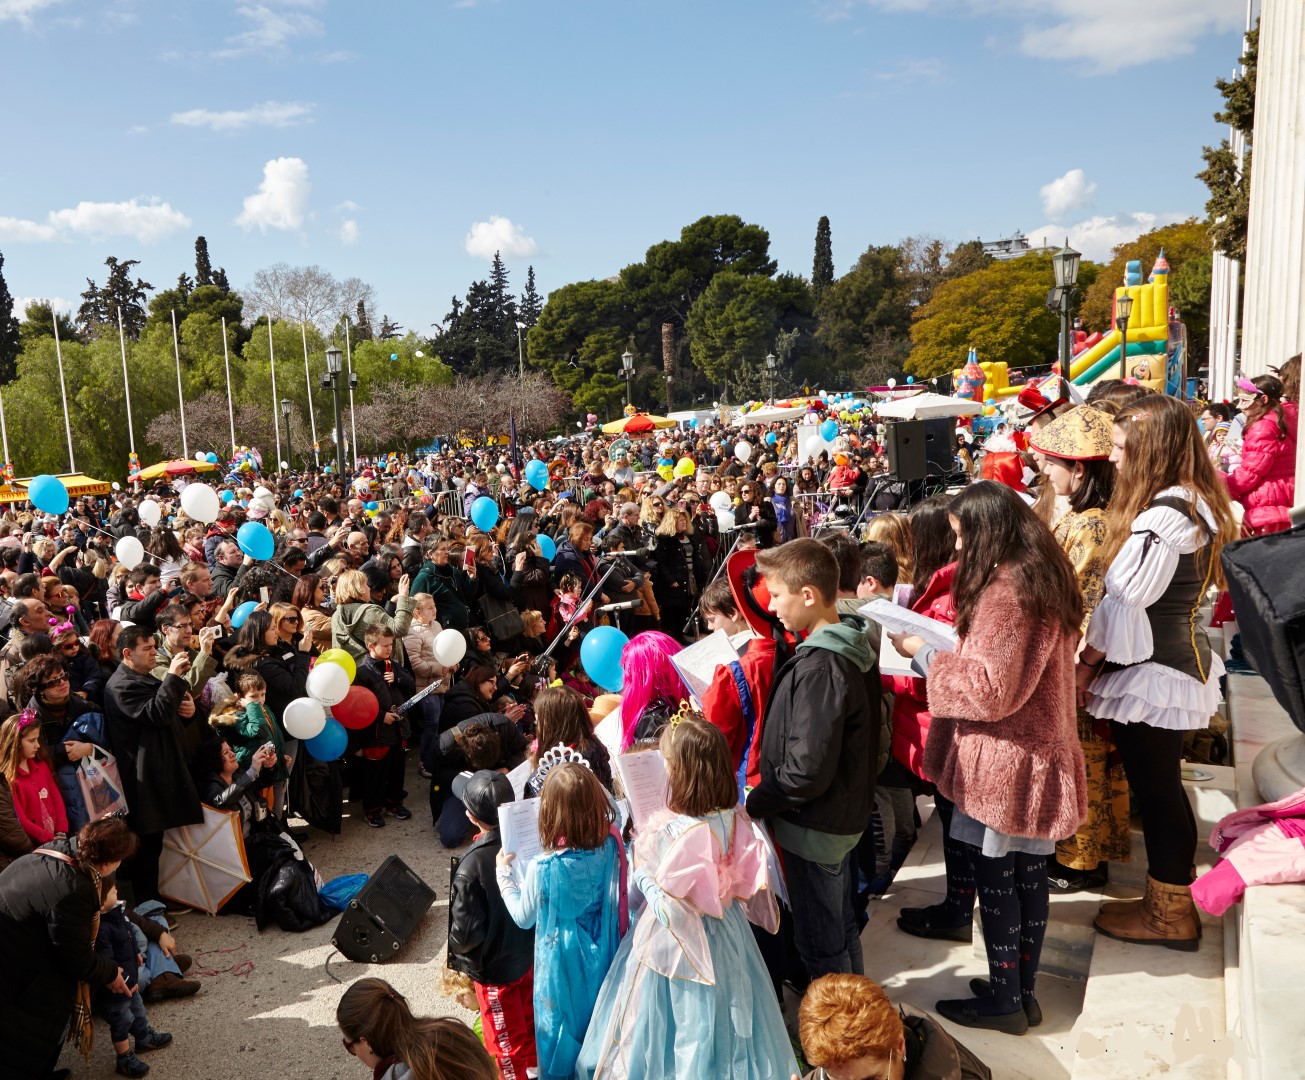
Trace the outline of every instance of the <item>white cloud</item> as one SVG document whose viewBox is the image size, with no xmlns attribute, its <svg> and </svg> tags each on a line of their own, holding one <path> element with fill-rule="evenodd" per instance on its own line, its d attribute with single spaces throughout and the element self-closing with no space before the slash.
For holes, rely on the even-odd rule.
<svg viewBox="0 0 1305 1080">
<path fill-rule="evenodd" d="M 361 207 L 354 200 L 346 200 L 334 207 L 337 213 L 358 211 Z"/>
<path fill-rule="evenodd" d="M 58 0 L 0 0 L 0 22 L 11 20 L 16 21 L 25 26 L 32 26 L 31 16 L 36 13 L 58 2 Z"/>
<path fill-rule="evenodd" d="M 1066 214 L 1091 206 L 1097 187 L 1096 183 L 1088 181 L 1083 169 L 1072 169 L 1061 176 L 1041 187 L 1040 191 L 1044 213 L 1051 221 L 1061 221 Z"/>
<path fill-rule="evenodd" d="M 937 57 L 900 59 L 891 69 L 878 72 L 874 75 L 875 80 L 899 83 L 936 82 L 942 78 L 945 68 L 943 61 Z"/>
<path fill-rule="evenodd" d="M 255 227 L 265 232 L 268 228 L 293 229 L 300 228 L 304 220 L 308 196 L 311 189 L 306 162 L 296 157 L 283 157 L 268 161 L 264 167 L 264 176 L 257 193 L 244 197 L 242 213 L 234 220 L 247 231 Z"/>
<path fill-rule="evenodd" d="M 1108 261 L 1115 246 L 1134 240 L 1142 234 L 1157 228 L 1186 220 L 1188 215 L 1170 212 L 1135 211 L 1119 213 L 1111 216 L 1094 216 L 1071 225 L 1049 224 L 1025 232 L 1034 247 L 1045 244 L 1057 249 L 1067 235 L 1070 246 L 1081 252 L 1085 258 L 1098 262 Z"/>
<path fill-rule="evenodd" d="M 145 125 L 134 125 L 128 129 L 127 134 L 131 136 L 137 136 L 147 134 L 149 131 L 149 127 Z"/>
<path fill-rule="evenodd" d="M 0 217 L 0 241 L 6 241 L 26 243 L 36 243 L 51 242 L 61 238 L 58 230 L 51 225 L 12 217 Z"/>
<path fill-rule="evenodd" d="M 320 20 L 303 12 L 280 10 L 265 4 L 249 4 L 237 7 L 237 13 L 252 23 L 249 29 L 227 38 L 225 48 L 217 50 L 213 55 L 226 60 L 256 53 L 278 53 L 284 51 L 288 42 L 299 37 L 323 35 L 324 27 Z M 297 6 L 316 6 L 314 3 Z"/>
<path fill-rule="evenodd" d="M 463 242 L 467 254 L 491 261 L 496 251 L 509 258 L 521 258 L 535 254 L 538 249 L 536 241 L 508 218 L 492 214 L 488 220 L 474 223 Z"/>
<path fill-rule="evenodd" d="M 949 18 L 961 14 L 990 22 L 1005 20 L 1019 24 L 1015 34 L 1019 50 L 1029 57 L 1066 63 L 1072 73 L 1105 74 L 1134 66 L 1190 54 L 1201 37 L 1240 29 L 1244 22 L 1244 7 L 1228 0 L 1093 0 L 1089 4 L 1079 0 L 817 0 L 814 9 L 819 18 L 829 21 L 849 18 L 857 9 L 868 8 L 888 14 L 934 14 Z M 1011 36 L 1003 32 L 999 41 Z"/>
<path fill-rule="evenodd" d="M 27 305 L 35 301 L 49 303 L 56 312 L 72 313 L 79 306 L 72 301 L 59 297 L 15 297 L 11 314 L 20 319 L 24 318 Z"/>
<path fill-rule="evenodd" d="M 339 225 L 339 237 L 342 243 L 349 245 L 355 244 L 359 238 L 359 226 L 355 219 L 346 219 Z"/>
<path fill-rule="evenodd" d="M 156 199 L 143 203 L 134 198 L 123 202 L 79 202 L 76 207 L 54 211 L 49 214 L 50 224 L 60 229 L 91 237 L 131 237 L 142 243 L 151 243 L 165 238 L 174 232 L 191 224 L 191 220 L 183 213 Z"/>
<path fill-rule="evenodd" d="M 213 131 L 232 131 L 254 126 L 286 127 L 311 120 L 315 105 L 311 103 L 267 101 L 242 110 L 228 110 L 218 111 L 200 108 L 174 113 L 170 119 L 173 124 L 194 127 L 207 127 Z"/>
</svg>

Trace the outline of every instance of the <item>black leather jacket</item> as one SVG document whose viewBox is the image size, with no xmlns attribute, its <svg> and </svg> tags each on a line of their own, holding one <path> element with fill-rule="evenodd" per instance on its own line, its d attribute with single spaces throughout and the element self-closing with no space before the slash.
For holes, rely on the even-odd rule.
<svg viewBox="0 0 1305 1080">
<path fill-rule="evenodd" d="M 517 927 L 504 905 L 495 876 L 497 854 L 502 847 L 499 832 L 495 829 L 481 835 L 461 858 L 454 857 L 451 862 L 448 956 L 449 966 L 484 985 L 503 986 L 518 980 L 532 967 L 534 960 L 534 931 Z"/>
</svg>

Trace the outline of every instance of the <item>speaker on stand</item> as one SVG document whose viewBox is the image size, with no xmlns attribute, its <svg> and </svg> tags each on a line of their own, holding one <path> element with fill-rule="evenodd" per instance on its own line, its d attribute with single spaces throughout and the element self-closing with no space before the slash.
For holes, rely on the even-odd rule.
<svg viewBox="0 0 1305 1080">
<path fill-rule="evenodd" d="M 392 959 L 406 944 L 435 900 L 435 892 L 395 854 L 385 860 L 354 898 L 341 916 L 332 939 L 332 945 L 347 958 L 356 962 L 377 963 Z"/>
</svg>

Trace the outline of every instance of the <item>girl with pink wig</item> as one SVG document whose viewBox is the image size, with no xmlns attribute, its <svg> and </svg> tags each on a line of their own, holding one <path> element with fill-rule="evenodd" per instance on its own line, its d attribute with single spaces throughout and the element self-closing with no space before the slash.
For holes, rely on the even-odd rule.
<svg viewBox="0 0 1305 1080">
<path fill-rule="evenodd" d="M 621 662 L 624 679 L 621 704 L 622 752 L 626 751 L 636 742 L 657 739 L 670 718 L 688 698 L 688 693 L 669 658 L 681 650 L 682 646 L 670 636 L 659 631 L 647 631 L 632 638 L 623 648 Z"/>
</svg>

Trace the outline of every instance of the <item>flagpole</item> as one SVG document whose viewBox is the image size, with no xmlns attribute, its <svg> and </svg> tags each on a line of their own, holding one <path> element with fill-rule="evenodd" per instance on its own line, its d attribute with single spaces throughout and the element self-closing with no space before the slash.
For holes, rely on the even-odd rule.
<svg viewBox="0 0 1305 1080">
<path fill-rule="evenodd" d="M 123 323 L 120 306 L 117 311 L 123 369 L 127 424 L 129 436 L 129 447 L 131 454 L 135 453 L 134 437 L 126 351 Z"/>
<path fill-rule="evenodd" d="M 315 465 L 320 468 L 319 446 L 315 423 L 315 415 L 313 404 L 308 349 L 306 338 L 306 324 L 301 321 L 301 335 L 303 342 L 307 399 Z"/>
<path fill-rule="evenodd" d="M 279 426 L 279 406 L 276 385 L 274 351 L 272 329 L 272 321 L 269 316 L 268 327 L 270 368 L 271 368 L 272 402 L 276 448 L 276 470 L 279 476 L 281 470 L 281 440 Z"/>
<path fill-rule="evenodd" d="M 357 446 L 354 410 L 354 400 L 353 379 L 351 365 L 351 350 L 348 315 L 345 319 L 346 345 L 346 379 L 349 391 L 350 435 L 352 454 L 352 468 L 357 471 Z"/>
<path fill-rule="evenodd" d="M 70 473 L 76 473 L 72 438 L 61 353 L 61 346 L 58 329 L 57 318 L 57 313 L 52 310 L 52 318 L 54 329 L 54 334 L 63 408 L 70 465 Z"/>
<path fill-rule="evenodd" d="M 0 441 L 3 445 L 4 464 L 7 468 L 11 462 L 7 438 L 7 427 L 5 417 L 2 392 L 0 394 Z M 7 484 L 10 479 L 6 472 L 4 479 Z"/>
<path fill-rule="evenodd" d="M 224 362 L 226 377 L 230 431 L 230 458 L 234 459 L 236 446 L 234 420 L 234 413 L 230 375 L 229 356 L 225 319 L 223 315 L 221 319 L 224 350 Z"/>
<path fill-rule="evenodd" d="M 171 311 L 174 342 L 174 353 L 176 364 L 180 424 L 183 452 L 183 458 L 190 459 L 184 415 L 184 397 L 182 385 L 179 345 L 175 313 L 175 309 Z"/>
</svg>

